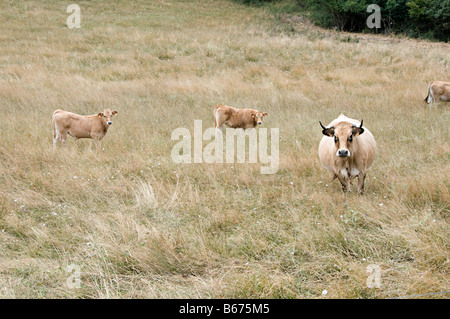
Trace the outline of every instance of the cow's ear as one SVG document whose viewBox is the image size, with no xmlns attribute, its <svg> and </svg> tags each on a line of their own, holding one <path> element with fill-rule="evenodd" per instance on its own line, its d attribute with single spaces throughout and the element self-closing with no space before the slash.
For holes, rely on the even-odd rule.
<svg viewBox="0 0 450 319">
<path fill-rule="evenodd" d="M 252 119 L 255 119 L 255 114 L 253 112 L 251 115 Z"/>
<path fill-rule="evenodd" d="M 111 113 L 115 116 L 117 116 L 118 112 L 118 110 L 117 112 L 116 110 Z"/>
<path fill-rule="evenodd" d="M 331 137 L 334 136 L 334 127 L 330 127 L 332 128 L 327 128 L 322 130 L 322 133 L 327 136 Z"/>
<path fill-rule="evenodd" d="M 334 137 L 334 126 L 333 126 L 329 128 L 327 128 L 319 121 L 320 124 L 323 129 L 322 132 L 324 135 L 332 137 L 333 135 Z"/>
<path fill-rule="evenodd" d="M 353 132 L 352 132 L 355 137 L 359 135 L 363 134 L 364 130 L 362 127 L 353 127 Z"/>
<path fill-rule="evenodd" d="M 359 127 L 355 125 L 352 126 L 352 133 L 355 137 L 356 136 L 360 135 L 364 133 L 363 122 L 363 120 L 361 120 L 361 123 Z"/>
<path fill-rule="evenodd" d="M 100 118 L 104 115 L 103 112 L 100 112 L 100 114 L 99 112 L 97 116 Z"/>
<path fill-rule="evenodd" d="M 264 111 L 263 116 L 268 116 L 268 114 L 269 113 L 265 112 Z"/>
</svg>

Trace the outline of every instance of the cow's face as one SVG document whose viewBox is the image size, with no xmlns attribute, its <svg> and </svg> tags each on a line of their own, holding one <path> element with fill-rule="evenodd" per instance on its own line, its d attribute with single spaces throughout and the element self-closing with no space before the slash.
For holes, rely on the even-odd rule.
<svg viewBox="0 0 450 319">
<path fill-rule="evenodd" d="M 363 124 L 362 120 L 360 126 L 357 126 L 348 122 L 341 122 L 334 127 L 326 128 L 320 123 L 323 129 L 322 133 L 333 138 L 337 157 L 345 158 L 351 156 L 353 147 L 353 139 L 364 132 Z"/>
<path fill-rule="evenodd" d="M 257 111 L 254 113 L 252 113 L 252 117 L 255 122 L 257 125 L 261 125 L 263 120 L 263 117 L 267 116 L 269 114 L 266 112 Z"/>
<path fill-rule="evenodd" d="M 103 120 L 105 124 L 110 125 L 112 124 L 112 117 L 117 115 L 119 113 L 116 111 L 112 111 L 108 108 L 106 109 L 104 109 L 103 112 L 98 113 L 98 117 Z"/>
</svg>

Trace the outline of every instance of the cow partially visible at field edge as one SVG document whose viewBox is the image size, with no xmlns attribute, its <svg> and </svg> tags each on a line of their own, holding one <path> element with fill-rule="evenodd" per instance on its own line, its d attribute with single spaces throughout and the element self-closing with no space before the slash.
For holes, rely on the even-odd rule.
<svg viewBox="0 0 450 319">
<path fill-rule="evenodd" d="M 450 101 L 450 84 L 449 82 L 437 81 L 432 81 L 428 87 L 428 94 L 424 101 L 428 104 L 433 103 L 437 104 L 436 103 L 440 101 L 446 102 Z"/>
<path fill-rule="evenodd" d="M 334 120 L 326 127 L 319 121 L 322 128 L 322 133 L 325 135 L 320 142 L 318 151 L 321 164 L 329 171 L 333 174 L 333 180 L 337 178 L 341 182 L 344 198 L 347 191 L 350 191 L 350 183 L 353 178 L 358 177 L 358 192 L 363 195 L 364 189 L 364 183 L 366 176 L 366 171 L 372 163 L 374 159 L 376 151 L 376 143 L 372 134 L 367 128 L 363 127 L 363 121 L 358 121 L 347 117 L 342 114 Z"/>
<path fill-rule="evenodd" d="M 67 134 L 77 139 L 84 138 L 91 138 L 98 142 L 106 135 L 110 125 L 112 125 L 112 118 L 119 113 L 116 111 L 112 111 L 108 108 L 107 108 L 95 115 L 85 116 L 62 110 L 61 109 L 55 110 L 52 116 L 54 133 L 53 136 L 53 144 L 56 148 L 57 143 L 66 144 Z"/>
</svg>

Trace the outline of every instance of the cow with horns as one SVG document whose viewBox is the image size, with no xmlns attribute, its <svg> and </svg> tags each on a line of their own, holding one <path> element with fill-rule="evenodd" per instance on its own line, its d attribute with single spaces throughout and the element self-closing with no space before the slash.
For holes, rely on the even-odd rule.
<svg viewBox="0 0 450 319">
<path fill-rule="evenodd" d="M 333 180 L 337 178 L 341 182 L 344 198 L 347 191 L 350 191 L 350 184 L 353 178 L 358 177 L 358 192 L 363 195 L 364 189 L 364 183 L 366 176 L 366 171 L 373 161 L 376 153 L 376 143 L 372 134 L 367 128 L 363 127 L 363 121 L 358 121 L 347 117 L 342 114 L 334 120 L 326 127 L 319 121 L 322 128 L 323 137 L 319 145 L 319 156 L 321 164 L 329 171 L 333 174 Z"/>
</svg>

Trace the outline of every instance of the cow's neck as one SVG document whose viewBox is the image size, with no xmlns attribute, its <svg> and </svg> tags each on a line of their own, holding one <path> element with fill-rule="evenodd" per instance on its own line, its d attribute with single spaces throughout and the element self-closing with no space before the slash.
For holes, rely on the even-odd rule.
<svg viewBox="0 0 450 319">
<path fill-rule="evenodd" d="M 341 167 L 346 169 L 350 169 L 355 166 L 354 156 L 352 154 L 351 156 L 343 158 L 337 157 L 335 161 L 335 167 Z"/>
<path fill-rule="evenodd" d="M 109 125 L 108 126 L 105 122 L 104 124 L 104 121 L 100 119 L 101 124 L 103 133 L 107 134 L 105 133 L 108 131 Z"/>
</svg>

